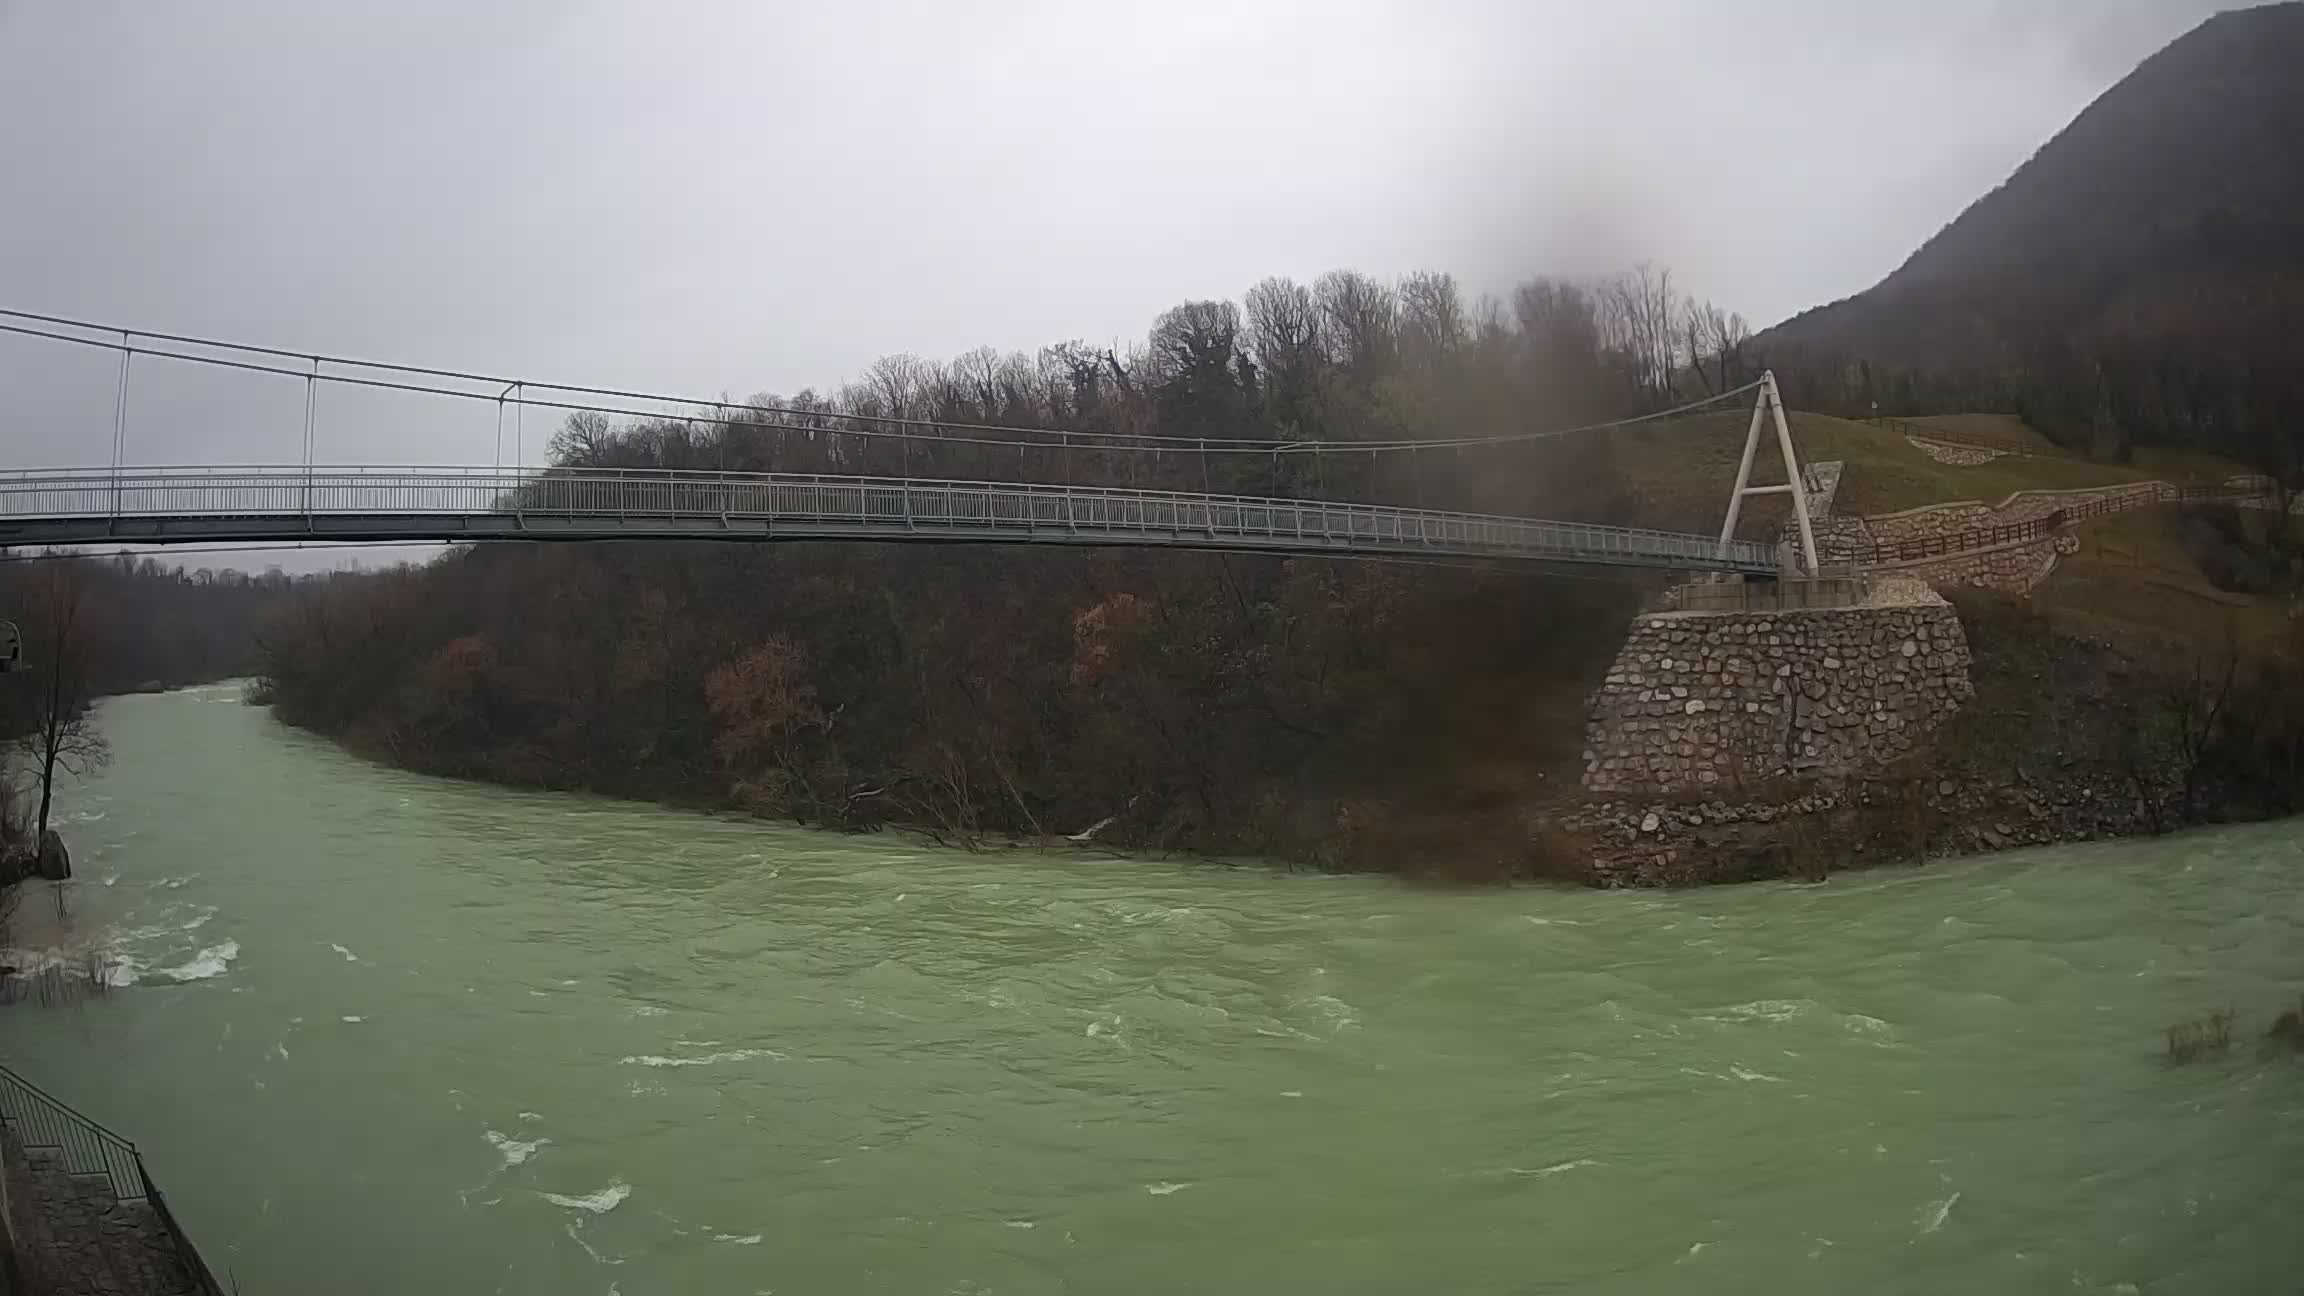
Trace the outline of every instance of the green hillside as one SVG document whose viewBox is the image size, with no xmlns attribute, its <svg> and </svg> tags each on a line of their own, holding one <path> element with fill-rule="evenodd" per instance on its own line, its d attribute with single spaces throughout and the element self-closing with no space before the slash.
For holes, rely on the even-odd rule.
<svg viewBox="0 0 2304 1296">
<path fill-rule="evenodd" d="M 1953 416 L 1957 426 L 1983 425 L 2036 450 L 1973 466 L 1948 464 L 1931 457 L 1901 433 L 1828 415 L 1796 412 L 1789 416 L 1797 452 L 1803 462 L 1840 461 L 1844 466 L 1836 507 L 1840 513 L 1875 514 L 1952 501 L 1978 500 L 1992 505 L 2021 490 L 2085 488 L 2156 479 L 2195 483 L 2216 483 L 2242 470 L 2231 462 L 2200 453 L 2140 451 L 2130 464 L 2101 464 L 2047 447 L 2044 439 L 2020 423 L 1995 416 Z M 1613 434 L 1616 464 L 1632 492 L 1635 525 L 1705 532 L 1719 527 L 1748 426 L 1748 414 L 1726 412 L 1642 425 Z M 1789 505 L 1778 497 L 1749 500 L 1739 534 L 1754 538 L 1772 536 L 1788 514 Z M 1755 464 L 1754 484 L 1780 483 L 1784 475 L 1771 437 Z"/>
<path fill-rule="evenodd" d="M 2196 446 L 2246 460 L 2292 481 L 2304 479 L 2304 368 L 2295 363 L 2304 315 L 2304 43 L 2304 3 L 2279 3 L 2221 12 L 2158 52 L 2105 92 L 1995 190 L 1981 197 L 1874 288 L 1779 323 L 1753 341 L 1796 405 L 1848 412 L 1877 410 L 1901 416 L 1983 409 L 2016 412 L 2057 443 L 2104 452 L 2142 445 Z"/>
</svg>

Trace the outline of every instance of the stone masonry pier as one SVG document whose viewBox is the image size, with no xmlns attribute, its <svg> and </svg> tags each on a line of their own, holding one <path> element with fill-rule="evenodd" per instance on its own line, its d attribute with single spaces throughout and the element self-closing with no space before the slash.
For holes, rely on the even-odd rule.
<svg viewBox="0 0 2304 1296">
<path fill-rule="evenodd" d="M 1967 642 L 1953 607 L 1915 580 L 1884 580 L 1852 606 L 1779 610 L 1664 610 L 1640 616 L 1591 703 L 1583 785 L 1593 794 L 1717 794 L 1793 775 L 1857 773 L 1910 752 L 1972 696 Z"/>
</svg>

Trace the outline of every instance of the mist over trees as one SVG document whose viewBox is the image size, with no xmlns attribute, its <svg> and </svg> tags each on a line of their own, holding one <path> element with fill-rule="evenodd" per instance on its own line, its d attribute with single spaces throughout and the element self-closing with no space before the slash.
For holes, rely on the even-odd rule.
<svg viewBox="0 0 2304 1296">
<path fill-rule="evenodd" d="M 233 569 L 188 568 L 150 555 L 49 555 L 0 551 L 0 619 L 17 621 L 25 632 L 28 670 L 41 669 L 25 609 L 38 607 L 55 581 L 66 577 L 82 595 L 84 654 L 79 668 L 87 674 L 90 696 L 173 687 L 249 674 L 256 662 L 256 627 L 284 600 L 294 581 L 277 571 L 256 575 Z M 7 696 L 22 691 L 0 679 L 0 716 L 6 716 Z"/>
</svg>

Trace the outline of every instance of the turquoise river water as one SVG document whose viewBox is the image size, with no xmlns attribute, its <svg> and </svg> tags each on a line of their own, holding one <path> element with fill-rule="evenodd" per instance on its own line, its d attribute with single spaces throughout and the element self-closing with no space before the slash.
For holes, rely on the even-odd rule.
<svg viewBox="0 0 2304 1296">
<path fill-rule="evenodd" d="M 43 891 L 17 915 L 24 956 L 98 950 L 117 988 L 74 1005 L 0 1010 L 0 1057 L 138 1142 L 194 1237 L 249 1292 L 532 1293 L 2291 1292 L 2304 1282 L 2304 1058 L 2267 1047 L 2263 1029 L 2304 987 L 2304 825 L 2289 824 L 1695 893 L 1425 892 L 1382 880 L 1014 851 L 976 854 L 430 779 L 366 764 L 215 687 L 104 703 L 115 762 L 60 802 L 79 867 L 60 921 Z M 2241 1021 L 2230 1055 L 2179 1068 L 2158 1056 L 2162 1026 L 2229 1005 Z"/>
</svg>

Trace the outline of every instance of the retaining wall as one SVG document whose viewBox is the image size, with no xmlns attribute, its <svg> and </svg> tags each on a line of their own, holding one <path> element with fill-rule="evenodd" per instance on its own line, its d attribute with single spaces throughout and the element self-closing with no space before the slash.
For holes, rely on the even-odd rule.
<svg viewBox="0 0 2304 1296">
<path fill-rule="evenodd" d="M 1715 792 L 1798 774 L 1845 774 L 1870 768 L 1910 751 L 1972 695 L 1967 644 L 1954 609 L 1933 594 L 1901 581 L 1893 594 L 1863 607 L 1765 612 L 1658 612 L 1636 618 L 1624 647 L 1592 699 L 1583 785 L 1594 794 Z"/>
</svg>

